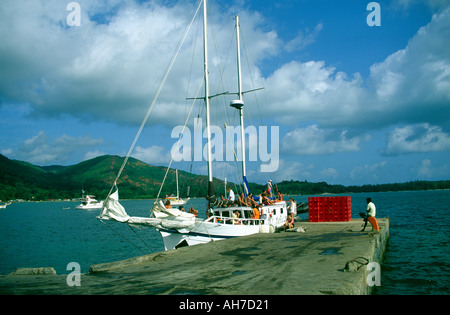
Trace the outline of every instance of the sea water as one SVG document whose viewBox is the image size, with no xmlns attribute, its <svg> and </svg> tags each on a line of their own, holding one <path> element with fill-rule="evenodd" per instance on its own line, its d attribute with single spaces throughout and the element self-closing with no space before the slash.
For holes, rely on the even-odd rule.
<svg viewBox="0 0 450 315">
<path fill-rule="evenodd" d="M 75 210 L 75 202 L 33 202 L 31 203 L 15 203 L 0 211 L 0 274 L 8 274 L 21 267 L 53 267 L 58 274 L 67 274 L 73 270 L 67 270 L 68 263 L 77 262 L 80 266 L 82 272 L 88 272 L 90 265 L 121 260 L 150 253 L 160 252 L 164 250 L 163 244 L 160 234 L 151 228 L 144 229 L 130 228 L 128 225 L 109 221 L 101 222 L 97 218 L 99 211 Z M 352 218 L 359 218 L 358 212 L 366 211 L 366 197 L 371 197 L 377 208 L 377 217 L 391 217 L 390 236 L 381 269 L 381 286 L 376 288 L 375 294 L 450 294 L 450 253 L 449 249 L 450 231 L 449 211 L 450 191 L 385 192 L 357 194 L 346 194 L 352 197 Z M 148 217 L 154 200 L 123 200 L 122 204 L 130 215 Z M 204 217 L 206 204 L 205 199 L 191 199 L 185 207 L 187 211 L 192 206 L 199 211 L 199 217 Z M 295 196 L 296 202 L 307 202 L 308 196 Z M 307 219 L 307 214 L 301 214 L 301 219 Z M 370 231 L 369 225 L 365 231 Z"/>
</svg>

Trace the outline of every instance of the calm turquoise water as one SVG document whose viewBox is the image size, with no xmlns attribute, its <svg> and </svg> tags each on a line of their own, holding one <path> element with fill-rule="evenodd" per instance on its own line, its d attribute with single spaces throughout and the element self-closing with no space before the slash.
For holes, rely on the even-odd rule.
<svg viewBox="0 0 450 315">
<path fill-rule="evenodd" d="M 81 266 L 82 272 L 88 272 L 89 265 L 120 260 L 149 253 L 163 251 L 163 246 L 160 234 L 152 229 L 132 230 L 126 225 L 110 222 L 105 225 L 96 219 L 98 211 L 75 210 L 76 202 L 44 202 L 42 203 L 23 203 L 13 204 L 0 211 L 0 274 L 7 274 L 20 267 L 54 267 L 58 274 L 68 274 L 67 265 L 71 262 L 78 262 Z M 364 210 L 366 205 L 365 198 L 371 196 L 377 207 L 377 217 L 390 217 L 393 224 L 390 229 L 390 239 L 381 272 L 381 287 L 376 289 L 376 294 L 450 294 L 450 253 L 449 249 L 450 231 L 449 211 L 450 191 L 422 191 L 420 192 L 399 192 L 360 194 L 349 194 L 352 198 L 352 211 L 354 219 L 358 217 L 358 213 Z M 154 201 L 121 201 L 131 216 L 147 216 Z M 187 204 L 187 209 L 192 206 L 199 210 L 200 215 L 204 214 L 205 204 L 204 199 L 194 199 Z M 307 196 L 297 196 L 296 201 L 307 202 Z M 308 214 L 303 214 L 301 218 L 306 219 Z"/>
</svg>

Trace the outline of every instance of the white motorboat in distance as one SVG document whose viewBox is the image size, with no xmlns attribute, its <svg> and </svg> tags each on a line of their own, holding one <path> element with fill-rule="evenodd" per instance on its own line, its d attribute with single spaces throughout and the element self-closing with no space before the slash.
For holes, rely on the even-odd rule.
<svg viewBox="0 0 450 315">
<path fill-rule="evenodd" d="M 96 200 L 94 195 L 87 195 L 82 198 L 82 203 L 77 206 L 76 205 L 76 209 L 83 210 L 95 210 L 102 209 L 103 205 L 103 201 L 98 201 Z"/>
</svg>

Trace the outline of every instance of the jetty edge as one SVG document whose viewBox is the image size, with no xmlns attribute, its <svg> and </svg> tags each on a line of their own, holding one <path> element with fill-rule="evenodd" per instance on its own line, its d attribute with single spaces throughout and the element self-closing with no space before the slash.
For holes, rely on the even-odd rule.
<svg viewBox="0 0 450 315">
<path fill-rule="evenodd" d="M 353 219 L 348 222 L 296 222 L 296 227 L 301 226 L 306 233 L 287 232 L 266 234 L 258 234 L 141 256 L 115 262 L 92 265 L 89 273 L 81 275 L 80 286 L 69 287 L 66 282 L 67 275 L 25 276 L 14 275 L 0 276 L 0 294 L 75 294 L 102 295 L 118 294 L 149 295 L 161 294 L 168 295 L 251 295 L 255 296 L 274 295 L 362 295 L 371 294 L 376 287 L 373 283 L 384 285 L 372 277 L 379 276 L 374 268 L 367 268 L 372 264 L 380 264 L 389 238 L 389 218 L 378 219 L 380 229 L 379 233 L 367 231 L 361 232 L 362 219 Z"/>
</svg>

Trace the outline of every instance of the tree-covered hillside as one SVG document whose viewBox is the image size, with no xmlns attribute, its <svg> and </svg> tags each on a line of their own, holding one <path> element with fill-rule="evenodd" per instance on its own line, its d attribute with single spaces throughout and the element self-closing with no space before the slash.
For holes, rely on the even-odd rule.
<svg viewBox="0 0 450 315">
<path fill-rule="evenodd" d="M 6 201 L 18 199 L 31 200 L 70 199 L 80 197 L 82 188 L 86 193 L 95 195 L 100 199 L 105 198 L 124 160 L 123 157 L 107 155 L 98 157 L 70 166 L 47 166 L 43 167 L 20 161 L 11 160 L 0 154 L 0 200 Z M 439 189 L 450 189 L 450 181 L 415 181 L 406 183 L 354 186 L 330 185 L 325 182 L 313 183 L 305 181 L 283 181 L 275 184 L 275 187 L 286 195 L 314 195 L 326 193 L 336 194 L 340 193 Z M 118 182 L 121 199 L 152 199 L 156 197 L 167 169 L 163 167 L 150 165 L 134 158 L 130 158 Z M 186 196 L 188 185 L 190 189 L 190 197 L 205 197 L 207 190 L 207 177 L 182 171 L 178 171 L 179 179 L 180 195 Z M 160 196 L 176 193 L 175 170 L 170 170 L 163 189 Z M 250 190 L 255 194 L 259 194 L 266 186 L 249 182 Z M 214 179 L 214 183 L 217 194 L 221 195 L 224 190 L 224 184 L 222 180 Z M 231 184 L 232 188 L 236 190 L 237 185 Z"/>
</svg>

